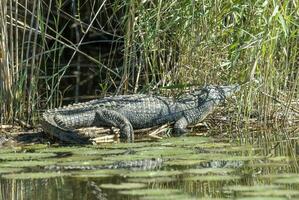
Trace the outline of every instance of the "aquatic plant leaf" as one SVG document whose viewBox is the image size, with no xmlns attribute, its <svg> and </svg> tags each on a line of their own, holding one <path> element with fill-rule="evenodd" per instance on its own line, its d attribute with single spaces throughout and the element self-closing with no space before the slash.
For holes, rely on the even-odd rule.
<svg viewBox="0 0 299 200">
<path fill-rule="evenodd" d="M 101 148 L 108 149 L 126 149 L 130 148 L 135 149 L 146 147 L 153 146 L 157 145 L 158 142 L 137 142 L 133 143 L 124 143 L 108 144 L 104 144 L 99 147 L 96 148 L 103 149 Z"/>
<path fill-rule="evenodd" d="M 276 197 L 270 196 L 272 197 L 244 197 L 236 198 L 236 200 L 286 200 L 286 198 L 284 197 Z"/>
<path fill-rule="evenodd" d="M 227 174 L 235 171 L 235 169 L 225 168 L 201 168 L 197 169 L 190 169 L 182 171 L 185 173 L 196 174 Z"/>
<path fill-rule="evenodd" d="M 69 153 L 75 155 L 105 155 L 120 154 L 125 152 L 127 150 L 123 149 L 112 149 L 98 148 L 94 148 L 86 146 L 84 147 L 79 147 L 76 146 L 72 147 L 61 147 L 47 148 L 39 151 L 39 152 L 43 152 L 60 153 Z"/>
<path fill-rule="evenodd" d="M 194 176 L 186 177 L 183 179 L 186 181 L 228 181 L 240 179 L 241 177 L 233 175 L 210 175 L 200 176 L 196 175 L 198 176 Z"/>
<path fill-rule="evenodd" d="M 66 173 L 54 172 L 32 172 L 30 173 L 24 173 L 10 174 L 6 174 L 2 176 L 2 178 L 9 179 L 45 179 L 59 177 L 70 175 Z"/>
<path fill-rule="evenodd" d="M 129 161 L 138 160 L 151 159 L 155 157 L 148 155 L 137 155 L 133 154 L 135 155 L 119 155 L 115 156 L 103 157 L 103 160 L 116 161 Z"/>
<path fill-rule="evenodd" d="M 164 195 L 159 196 L 161 195 L 149 195 L 138 198 L 141 200 L 163 200 L 167 199 L 176 200 L 198 200 L 198 199 L 187 194 L 168 194 L 166 198 Z"/>
<path fill-rule="evenodd" d="M 229 143 L 224 143 L 220 142 L 216 143 L 212 142 L 206 142 L 208 143 L 203 143 L 197 144 L 193 147 L 207 149 L 211 150 L 209 149 L 221 150 L 225 150 L 233 145 Z"/>
<path fill-rule="evenodd" d="M 56 155 L 52 153 L 6 153 L 8 154 L 3 154 L 0 156 L 0 160 L 6 161 L 23 160 L 36 160 L 46 158 L 54 157 Z"/>
<path fill-rule="evenodd" d="M 265 191 L 271 189 L 269 190 L 274 189 L 278 189 L 282 187 L 278 185 L 255 185 L 251 186 L 243 185 L 235 185 L 231 186 L 227 186 L 222 189 L 229 190 L 242 192 L 245 191 Z"/>
<path fill-rule="evenodd" d="M 294 176 L 296 177 L 290 177 L 278 178 L 273 181 L 274 183 L 283 184 L 299 184 L 299 176 Z"/>
<path fill-rule="evenodd" d="M 86 160 L 73 161 L 69 161 L 63 162 L 56 164 L 59 166 L 96 166 L 98 167 L 104 165 L 112 164 L 113 162 L 105 160 L 90 160 L 86 159 Z"/>
<path fill-rule="evenodd" d="M 101 169 L 99 170 L 89 170 L 74 172 L 72 173 L 72 177 L 81 178 L 87 178 L 94 177 L 96 178 L 109 177 L 117 175 L 124 174 L 128 173 L 128 171 L 123 169 Z"/>
<path fill-rule="evenodd" d="M 157 147 L 153 149 L 147 149 L 149 148 L 144 149 L 140 149 L 140 151 L 136 152 L 136 155 L 146 156 L 155 157 L 171 157 L 177 155 L 181 155 L 192 154 L 195 152 L 189 149 L 177 147 Z"/>
<path fill-rule="evenodd" d="M 174 171 L 137 171 L 131 172 L 127 174 L 123 175 L 126 177 L 156 177 L 169 176 L 173 176 L 178 175 L 183 173 L 180 171 L 176 171 L 172 170 Z"/>
<path fill-rule="evenodd" d="M 182 146 L 189 146 L 193 147 L 198 144 L 210 142 L 213 140 L 207 137 L 195 136 L 190 136 L 188 137 L 180 137 L 178 138 L 174 137 L 165 139 L 160 142 L 160 145 L 163 146 L 175 146 L 173 147 Z"/>
<path fill-rule="evenodd" d="M 1 174 L 10 173 L 14 173 L 19 172 L 25 169 L 22 168 L 20 168 L 6 167 L 2 168 L 4 167 L 0 167 L 0 176 Z"/>
<path fill-rule="evenodd" d="M 19 147 L 10 148 L 4 147 L 6 148 L 0 148 L 0 152 L 1 156 L 0 156 L 1 158 L 2 154 L 11 153 L 15 153 L 21 150 L 21 148 Z"/>
<path fill-rule="evenodd" d="M 116 190 L 125 189 L 137 189 L 146 187 L 147 185 L 143 183 L 134 183 L 130 182 L 128 183 L 112 184 L 101 184 L 100 187 L 106 189 L 118 189 Z"/>
<path fill-rule="evenodd" d="M 271 189 L 273 190 L 254 191 L 250 192 L 242 192 L 242 195 L 249 196 L 284 196 L 288 197 L 292 196 L 299 195 L 299 191 L 294 190 L 280 189 L 281 190 L 275 189 Z"/>
<path fill-rule="evenodd" d="M 179 160 L 175 159 L 177 160 L 172 160 L 166 161 L 163 163 L 164 165 L 175 166 L 185 166 L 196 165 L 207 161 L 203 160 Z"/>
<path fill-rule="evenodd" d="M 16 167 L 20 168 L 27 167 L 36 167 L 41 166 L 54 165 L 56 162 L 53 160 L 48 160 L 46 159 L 42 161 L 40 160 L 34 160 L 18 161 L 12 161 L 4 162 L 0 162 L 0 167 Z"/>
<path fill-rule="evenodd" d="M 130 190 L 120 191 L 117 193 L 125 195 L 140 196 L 161 196 L 168 197 L 168 195 L 179 194 L 181 194 L 181 192 L 180 190 L 172 189 L 167 189 L 163 188 L 165 189 L 146 189 Z"/>
<path fill-rule="evenodd" d="M 174 177 L 162 176 L 164 177 L 139 177 L 126 179 L 130 182 L 134 182 L 149 183 L 159 183 L 168 182 L 172 182 L 176 181 L 176 178 Z"/>
</svg>

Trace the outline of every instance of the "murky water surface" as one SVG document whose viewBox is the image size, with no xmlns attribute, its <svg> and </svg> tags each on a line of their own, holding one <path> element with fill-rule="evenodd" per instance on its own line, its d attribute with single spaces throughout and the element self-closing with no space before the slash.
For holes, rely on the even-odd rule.
<svg viewBox="0 0 299 200">
<path fill-rule="evenodd" d="M 40 199 L 44 200 L 61 199 L 71 200 L 76 199 L 80 200 L 85 199 L 140 199 L 144 200 L 169 199 L 173 200 L 180 199 L 275 199 L 299 199 L 299 180 L 297 154 L 297 139 L 284 139 L 284 136 L 276 137 L 268 135 L 269 139 L 263 134 L 258 134 L 245 142 L 237 141 L 217 141 L 211 138 L 195 136 L 165 139 L 151 142 L 139 142 L 131 144 L 106 144 L 95 146 L 50 147 L 46 145 L 37 145 L 0 149 L 0 200 L 15 199 Z"/>
</svg>

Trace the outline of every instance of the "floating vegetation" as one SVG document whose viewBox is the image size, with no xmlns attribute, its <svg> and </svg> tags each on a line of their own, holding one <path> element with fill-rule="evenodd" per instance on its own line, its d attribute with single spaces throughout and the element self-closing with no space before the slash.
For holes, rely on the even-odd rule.
<svg viewBox="0 0 299 200">
<path fill-rule="evenodd" d="M 159 183 L 172 182 L 176 181 L 176 178 L 172 176 L 172 177 L 167 176 L 164 176 L 160 177 L 142 177 L 130 178 L 126 179 L 130 182 L 134 182 L 149 183 Z"/>
<path fill-rule="evenodd" d="M 180 190 L 172 189 L 140 189 L 136 190 L 130 190 L 120 191 L 117 193 L 125 195 L 140 196 L 158 196 L 166 198 L 167 196 L 167 199 L 169 195 L 180 194 L 181 194 L 181 192 Z"/>
<path fill-rule="evenodd" d="M 43 152 L 60 153 L 66 153 L 68 152 L 74 155 L 106 155 L 121 154 L 127 151 L 125 150 L 127 149 L 108 149 L 102 148 L 88 147 L 81 147 L 79 148 L 75 146 L 73 147 L 58 147 L 42 149 L 38 152 L 45 153 Z"/>
<path fill-rule="evenodd" d="M 242 195 L 247 196 L 260 196 L 258 197 L 265 196 L 270 196 L 268 197 L 282 196 L 286 197 L 297 196 L 299 195 L 299 191 L 294 190 L 282 189 L 270 189 L 266 190 L 261 190 L 249 192 L 242 192 Z"/>
<path fill-rule="evenodd" d="M 91 166 L 99 167 L 105 165 L 112 164 L 113 162 L 105 160 L 81 160 L 77 161 L 71 161 L 61 162 L 56 165 L 61 166 L 65 166 L 70 168 L 73 167 L 78 166 L 79 168 L 81 165 L 83 170 L 84 168 L 84 166 L 89 166 L 93 167 Z"/>
<path fill-rule="evenodd" d="M 229 181 L 241 179 L 241 177 L 240 176 L 232 175 L 210 175 L 200 176 L 196 175 L 196 176 L 185 177 L 184 180 L 185 181 L 209 181 L 207 182 L 212 181 Z"/>
<path fill-rule="evenodd" d="M 79 178 L 97 178 L 110 177 L 112 176 L 124 174 L 128 173 L 128 171 L 123 169 L 101 169 L 99 170 L 90 170 L 74 172 L 72 173 L 72 177 Z"/>
<path fill-rule="evenodd" d="M 34 184 L 30 180 L 42 181 L 45 179 L 61 177 L 60 182 L 69 186 L 76 184 L 76 188 L 86 184 L 86 182 L 94 181 L 90 189 L 94 192 L 108 191 L 108 197 L 113 199 L 116 194 L 122 199 L 120 195 L 133 195 L 140 199 L 174 199 L 209 199 L 220 199 L 229 195 L 235 199 L 279 199 L 287 197 L 298 198 L 299 194 L 295 189 L 299 183 L 299 174 L 287 172 L 294 169 L 289 167 L 297 163 L 290 159 L 288 155 L 264 156 L 263 151 L 255 151 L 260 149 L 249 145 L 241 146 L 236 146 L 232 144 L 209 142 L 196 141 L 196 137 L 187 137 L 186 144 L 183 144 L 184 138 L 172 138 L 152 143 L 136 143 L 131 144 L 127 143 L 116 144 L 117 148 L 110 144 L 101 146 L 75 146 L 61 147 L 35 146 L 26 146 L 26 148 L 11 149 L 3 149 L 0 158 L 0 184 L 6 185 L 12 180 L 27 180 L 31 188 Z M 161 162 L 157 168 L 147 168 L 153 165 L 158 158 Z M 241 184 L 256 183 L 260 184 L 251 186 Z M 110 190 L 118 191 L 110 194 Z M 209 190 L 205 189 L 208 182 Z M 291 184 L 293 190 L 288 190 Z M 209 192 L 202 193 L 202 189 Z M 136 162 L 138 167 L 134 167 Z M 117 167 L 121 169 L 112 169 Z M 42 183 L 39 187 L 43 187 Z M 130 147 L 131 145 L 137 148 Z"/>
<path fill-rule="evenodd" d="M 13 148 L 9 148 L 5 147 L 7 148 L 0 148 L 0 155 L 1 153 L 0 157 L 3 155 L 1 154 L 14 153 L 21 150 L 21 148 L 19 147 Z"/>
<path fill-rule="evenodd" d="M 2 154 L 0 158 L 0 160 L 5 161 L 23 160 L 36 160 L 41 159 L 48 158 L 56 156 L 56 154 L 50 153 L 9 153 L 5 154 Z"/>
<path fill-rule="evenodd" d="M 272 190 L 279 189 L 282 187 L 278 185 L 255 185 L 251 186 L 243 185 L 234 185 L 232 186 L 228 186 L 224 187 L 225 190 L 234 191 L 242 192 L 247 191 L 261 191 Z"/>
<path fill-rule="evenodd" d="M 24 180 L 29 179 L 44 179 L 60 177 L 70 175 L 66 173 L 54 172 L 29 172 L 27 173 L 23 173 L 9 174 L 5 174 L 1 177 L 7 179 L 20 179 Z"/>
<path fill-rule="evenodd" d="M 188 137 L 181 137 L 177 138 L 173 137 L 174 138 L 168 138 L 161 141 L 160 144 L 162 146 L 172 146 L 176 147 L 181 146 L 188 147 L 186 146 L 193 147 L 199 144 L 204 143 L 210 142 L 213 140 L 207 137 L 191 136 Z"/>
<path fill-rule="evenodd" d="M 168 171 L 137 171 L 131 172 L 122 176 L 127 177 L 155 177 L 170 176 L 174 176 L 182 174 L 182 172 L 180 171 L 174 170 L 170 171 L 172 170 Z"/>
<path fill-rule="evenodd" d="M 176 200 L 198 200 L 198 199 L 187 194 L 169 194 L 169 196 L 168 194 L 166 198 L 164 195 L 151 195 L 140 197 L 140 200 L 163 200 L 167 199 Z"/>
<path fill-rule="evenodd" d="M 226 174 L 231 173 L 235 171 L 235 169 L 225 168 L 200 168 L 198 169 L 190 169 L 182 171 L 185 173 L 194 174 Z"/>
<path fill-rule="evenodd" d="M 17 161 L 12 161 L 4 162 L 0 162 L 0 167 L 16 167 L 20 168 L 27 167 L 34 167 L 43 166 L 52 165 L 56 164 L 56 161 L 52 160 L 48 160 L 46 159 L 44 160 L 33 160 Z"/>
<path fill-rule="evenodd" d="M 246 197 L 236 198 L 236 200 L 286 200 L 286 198 L 284 197 L 276 197 L 270 196 L 272 197 Z"/>
<path fill-rule="evenodd" d="M 208 150 L 212 149 L 221 150 L 225 150 L 229 148 L 231 148 L 232 144 L 228 143 L 221 143 L 223 142 L 216 143 L 212 142 L 208 142 L 206 143 L 202 143 L 194 145 L 195 148 L 197 148 L 210 149 Z"/>
<path fill-rule="evenodd" d="M 177 159 L 173 160 L 166 161 L 162 164 L 166 165 L 173 166 L 188 166 L 197 165 L 201 163 L 206 162 L 206 160 L 193 160 L 189 159 L 185 160 L 178 160 Z"/>
<path fill-rule="evenodd" d="M 136 150 L 135 149 L 154 146 L 157 144 L 160 144 L 157 142 L 137 142 L 133 143 L 122 143 L 108 144 L 104 144 L 99 147 L 96 148 L 103 149 L 128 149 L 128 148 L 132 149 Z"/>
<path fill-rule="evenodd" d="M 146 187 L 147 185 L 143 183 L 138 183 L 130 182 L 128 183 L 112 184 L 101 184 L 100 187 L 106 189 L 115 189 L 117 190 L 128 189 L 126 190 L 131 189 L 137 189 Z"/>
<path fill-rule="evenodd" d="M 138 160 L 151 159 L 155 157 L 148 155 L 137 155 L 135 154 L 131 155 L 127 154 L 129 155 L 122 155 L 112 156 L 114 155 L 107 157 L 103 157 L 103 160 L 114 161 L 129 161 Z"/>
<path fill-rule="evenodd" d="M 9 167 L 11 166 L 7 167 L 0 167 L 0 175 L 7 173 L 14 173 L 19 172 L 25 169 L 22 168 L 19 168 L 19 166 Z"/>
<path fill-rule="evenodd" d="M 184 156 L 189 155 L 194 153 L 194 151 L 189 149 L 178 147 L 165 147 L 161 146 L 163 147 L 155 147 L 150 149 L 148 148 L 144 149 L 140 149 L 136 154 L 137 155 L 148 157 L 165 157 L 163 158 L 177 156 L 182 155 Z"/>
</svg>

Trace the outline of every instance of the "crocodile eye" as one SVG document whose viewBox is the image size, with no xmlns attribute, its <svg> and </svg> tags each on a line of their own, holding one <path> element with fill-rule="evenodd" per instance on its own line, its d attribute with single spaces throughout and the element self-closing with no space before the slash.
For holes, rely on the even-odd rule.
<svg viewBox="0 0 299 200">
<path fill-rule="evenodd" d="M 205 104 L 204 103 L 208 97 L 209 95 L 209 91 L 205 88 L 203 89 L 202 89 L 200 93 L 199 93 L 197 97 L 198 99 L 198 106 L 203 105 L 201 104 Z"/>
</svg>

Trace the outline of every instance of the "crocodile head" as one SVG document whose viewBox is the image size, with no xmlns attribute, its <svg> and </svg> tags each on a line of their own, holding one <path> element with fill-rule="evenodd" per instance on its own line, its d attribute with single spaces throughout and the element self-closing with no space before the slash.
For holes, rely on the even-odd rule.
<svg viewBox="0 0 299 200">
<path fill-rule="evenodd" d="M 222 103 L 224 103 L 226 98 L 230 97 L 232 95 L 236 92 L 240 90 L 240 86 L 236 84 L 235 85 L 223 86 L 207 86 L 202 89 L 199 90 L 194 92 L 193 95 L 197 96 L 199 102 L 197 103 L 200 105 L 201 105 L 206 102 L 211 101 L 212 101 L 217 104 Z"/>
</svg>

